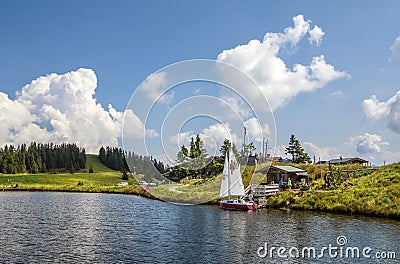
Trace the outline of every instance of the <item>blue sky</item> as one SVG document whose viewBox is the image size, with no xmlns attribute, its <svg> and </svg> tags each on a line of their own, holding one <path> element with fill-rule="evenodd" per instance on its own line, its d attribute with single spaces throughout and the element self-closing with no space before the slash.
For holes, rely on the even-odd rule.
<svg viewBox="0 0 400 264">
<path fill-rule="evenodd" d="M 363 1 L 361 5 L 355 1 L 253 1 L 249 3 L 242 1 L 0 1 L 0 31 L 2 40 L 0 44 L 0 92 L 8 95 L 7 99 L 3 98 L 0 119 L 9 119 L 15 114 L 11 108 L 19 109 L 12 101 L 36 100 L 28 95 L 20 97 L 15 93 L 39 77 L 54 73 L 61 75 L 82 68 L 92 69 L 97 79 L 97 87 L 92 97 L 110 114 L 109 103 L 117 113 L 124 111 L 134 90 L 152 73 L 170 64 L 189 59 L 215 59 L 225 50 L 230 50 L 240 45 L 247 45 L 250 40 L 262 40 L 266 33 L 282 33 L 287 27 L 293 27 L 293 18 L 300 14 L 310 21 L 311 30 L 316 24 L 324 33 L 320 45 L 310 44 L 306 36 L 295 45 L 283 47 L 277 56 L 283 61 L 288 69 L 292 69 L 294 64 L 309 65 L 314 57 L 323 55 L 327 64 L 349 76 L 335 78 L 318 88 L 299 92 L 274 110 L 277 132 L 278 154 L 293 132 L 306 146 L 306 150 L 323 158 L 335 158 L 339 155 L 364 157 L 377 164 L 400 161 L 400 145 L 397 113 L 400 100 L 396 95 L 400 88 L 400 59 L 395 41 L 400 34 L 400 3 L 396 1 Z M 3 138 L 3 144 L 35 139 L 35 135 L 27 136 L 20 126 L 8 120 L 7 125 L 0 134 Z M 37 140 L 46 138 L 44 123 L 64 114 L 72 127 L 80 114 L 75 113 L 76 118 L 68 119 L 71 111 L 67 106 L 61 109 L 54 106 L 49 114 L 34 123 L 39 124 Z M 50 135 L 55 140 L 66 139 L 87 142 L 85 131 L 66 132 L 66 128 L 59 128 L 64 132 Z M 113 131 L 108 134 L 100 134 L 91 146 L 119 141 L 118 133 Z M 21 114 L 21 119 L 37 118 L 44 110 L 28 108 L 28 113 Z M 373 95 L 385 105 L 380 105 L 375 101 L 363 108 L 363 102 Z M 93 125 L 101 131 L 111 131 L 113 124 L 108 120 L 110 126 Z M 90 123 L 90 117 L 101 121 L 102 112 L 82 118 Z M 115 123 L 118 118 L 116 113 L 111 119 Z M 108 136 L 113 137 L 114 141 L 104 140 Z M 85 72 L 90 80 L 93 76 Z"/>
</svg>

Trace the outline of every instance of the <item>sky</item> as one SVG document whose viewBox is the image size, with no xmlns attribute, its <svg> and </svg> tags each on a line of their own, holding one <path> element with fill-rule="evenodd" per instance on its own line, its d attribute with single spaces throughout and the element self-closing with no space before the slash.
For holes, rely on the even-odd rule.
<svg viewBox="0 0 400 264">
<path fill-rule="evenodd" d="M 210 154 L 216 152 L 224 137 L 229 137 L 239 145 L 243 140 L 243 125 L 247 128 L 247 142 L 253 141 L 260 152 L 262 138 L 268 138 L 276 155 L 282 155 L 292 133 L 296 136 L 310 155 L 325 160 L 333 158 L 359 156 L 377 165 L 400 161 L 400 23 L 399 1 L 329 1 L 122 1 L 14 1 L 2 0 L 0 6 L 0 145 L 39 142 L 76 142 L 95 154 L 101 145 L 122 145 L 123 133 L 127 143 L 131 139 L 143 143 L 152 156 L 166 155 L 173 160 L 178 147 L 187 141 L 191 135 L 201 134 Z M 171 87 L 171 74 L 175 69 L 166 66 L 194 59 L 214 60 L 234 66 L 257 84 L 257 89 L 239 85 L 238 74 L 226 75 L 224 81 L 232 81 L 236 94 L 225 86 L 217 83 L 196 81 Z M 201 68 L 182 66 L 180 73 L 182 78 L 190 74 L 189 69 L 201 75 Z M 143 108 L 147 101 L 154 104 L 147 113 Z M 167 94 L 157 98 L 164 89 Z"/>
</svg>

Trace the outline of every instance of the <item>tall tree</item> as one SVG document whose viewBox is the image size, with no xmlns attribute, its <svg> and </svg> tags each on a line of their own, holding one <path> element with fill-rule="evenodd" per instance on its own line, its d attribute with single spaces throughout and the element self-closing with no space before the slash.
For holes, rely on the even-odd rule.
<svg viewBox="0 0 400 264">
<path fill-rule="evenodd" d="M 248 160 L 249 156 L 251 156 L 254 150 L 256 150 L 256 148 L 253 143 L 252 141 L 251 143 L 247 144 L 242 144 L 242 149 L 240 153 L 240 163 L 242 164 L 246 164 Z"/>
<path fill-rule="evenodd" d="M 255 147 L 253 142 L 252 142 L 248 144 L 242 144 L 243 150 L 242 149 L 243 154 L 246 158 L 250 155 L 252 155 L 252 153 L 255 149 L 256 151 L 256 147 Z"/>
<path fill-rule="evenodd" d="M 184 145 L 181 148 L 177 154 L 177 160 L 180 164 L 172 168 L 174 175 L 179 175 L 179 177 L 183 178 L 190 175 L 191 176 L 201 177 L 206 174 L 207 152 L 204 146 L 204 143 L 198 134 L 196 137 L 197 138 L 191 137 L 189 149 Z"/>
<path fill-rule="evenodd" d="M 102 146 L 99 151 L 99 155 L 98 157 L 101 163 L 105 163 L 106 161 L 106 151 L 104 147 Z"/>
<path fill-rule="evenodd" d="M 290 135 L 292 136 L 290 137 L 288 147 L 286 147 L 285 152 L 286 155 L 290 154 L 292 157 L 293 162 L 298 163 L 307 163 L 305 162 L 311 163 L 311 159 L 308 154 L 308 153 L 305 152 L 301 145 L 300 141 L 297 139 L 296 139 L 294 135 Z"/>
<path fill-rule="evenodd" d="M 231 145 L 231 149 L 236 157 L 237 160 L 239 158 L 239 154 L 235 144 L 233 142 L 232 145 L 229 139 L 224 139 L 224 141 L 222 145 L 219 150 L 222 156 L 225 157 L 228 150 Z"/>
<path fill-rule="evenodd" d="M 296 142 L 297 140 L 293 134 L 292 134 L 289 140 L 288 148 L 287 146 L 285 149 L 285 153 L 286 155 L 290 154 L 292 157 L 292 161 L 295 161 L 296 153 L 297 155 L 296 148 Z"/>
<path fill-rule="evenodd" d="M 195 140 L 195 153 L 194 157 L 195 167 L 196 170 L 200 170 L 205 168 L 207 160 L 207 152 L 204 146 L 204 142 L 201 139 L 198 133 Z"/>
<path fill-rule="evenodd" d="M 187 162 L 189 158 L 189 151 L 185 145 L 182 145 L 181 149 L 180 150 L 177 155 L 177 162 L 178 162 L 182 164 Z"/>
</svg>

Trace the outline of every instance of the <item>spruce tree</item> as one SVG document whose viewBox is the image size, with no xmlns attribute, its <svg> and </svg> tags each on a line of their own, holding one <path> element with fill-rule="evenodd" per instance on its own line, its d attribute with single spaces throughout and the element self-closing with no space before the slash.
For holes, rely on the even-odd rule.
<svg viewBox="0 0 400 264">
<path fill-rule="evenodd" d="M 296 136 L 292 135 L 291 134 L 288 147 L 286 147 L 285 153 L 286 155 L 289 154 L 292 156 L 292 161 L 296 163 L 307 163 L 305 162 L 311 163 L 311 159 L 308 154 L 308 153 L 305 152 L 301 145 L 299 140 L 294 137 Z"/>
<path fill-rule="evenodd" d="M 124 169 L 122 172 L 122 180 L 123 180 L 127 181 L 129 178 L 127 171 Z"/>
<path fill-rule="evenodd" d="M 182 144 L 181 150 L 178 152 L 177 157 L 177 162 L 181 163 L 182 164 L 186 163 L 188 161 L 189 155 L 189 151 L 184 144 L 183 146 Z"/>
</svg>

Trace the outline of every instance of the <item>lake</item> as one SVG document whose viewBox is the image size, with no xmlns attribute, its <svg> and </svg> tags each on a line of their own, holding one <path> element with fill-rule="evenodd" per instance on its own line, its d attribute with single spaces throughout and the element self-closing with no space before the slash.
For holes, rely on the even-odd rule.
<svg viewBox="0 0 400 264">
<path fill-rule="evenodd" d="M 396 263 L 393 254 L 400 260 L 400 221 L 353 216 L 342 216 L 311 212 L 289 212 L 278 210 L 260 210 L 256 212 L 238 212 L 224 211 L 215 206 L 190 206 L 176 205 L 128 195 L 52 192 L 2 192 L 0 196 L 0 263 L 43 263 L 47 262 L 70 263 L 318 263 L 379 263 Z M 387 259 L 378 261 L 379 256 Z"/>
</svg>

